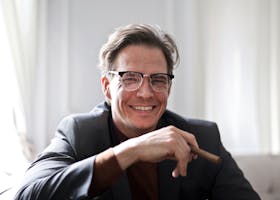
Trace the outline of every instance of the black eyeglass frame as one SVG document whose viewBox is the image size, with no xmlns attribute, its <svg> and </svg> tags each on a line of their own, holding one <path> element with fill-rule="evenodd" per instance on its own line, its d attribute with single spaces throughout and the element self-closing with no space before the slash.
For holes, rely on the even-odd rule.
<svg viewBox="0 0 280 200">
<path fill-rule="evenodd" d="M 169 87 L 172 80 L 175 76 L 173 74 L 163 73 L 156 73 L 148 75 L 144 74 L 140 72 L 132 71 L 118 71 L 110 70 L 112 71 L 108 71 L 107 74 L 119 75 L 122 78 L 124 74 L 129 73 L 133 73 L 140 74 L 142 78 L 141 84 L 139 84 L 139 87 L 135 89 L 134 90 L 130 90 L 128 91 L 133 91 L 139 89 L 140 86 L 141 87 L 143 80 L 144 76 L 145 77 L 151 78 L 149 79 L 152 80 L 152 77 L 158 75 L 165 75 L 169 77 Z M 154 89 L 153 85 L 151 83 L 152 88 Z M 156 89 L 155 91 L 157 91 Z"/>
</svg>

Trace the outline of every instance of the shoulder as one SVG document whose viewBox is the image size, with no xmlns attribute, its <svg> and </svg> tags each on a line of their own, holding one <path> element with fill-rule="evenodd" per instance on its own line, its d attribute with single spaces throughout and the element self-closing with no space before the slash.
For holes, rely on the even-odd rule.
<svg viewBox="0 0 280 200">
<path fill-rule="evenodd" d="M 201 119 L 189 118 L 184 117 L 176 113 L 169 110 L 166 110 L 166 111 L 163 116 L 163 118 L 168 124 L 175 125 L 182 127 L 201 127 L 210 128 L 212 127 L 217 128 L 217 124 L 215 122 Z"/>
<path fill-rule="evenodd" d="M 71 127 L 72 128 L 78 129 L 84 131 L 89 130 L 93 128 L 103 127 L 103 125 L 107 125 L 108 119 L 110 112 L 110 107 L 104 102 L 103 102 L 94 107 L 92 111 L 85 113 L 77 113 L 69 115 L 63 118 L 60 122 L 58 126 L 58 129 L 67 129 Z"/>
<path fill-rule="evenodd" d="M 88 122 L 88 121 L 92 122 L 92 120 L 99 120 L 105 118 L 107 119 L 108 116 L 110 111 L 110 108 L 104 101 L 93 108 L 90 112 L 84 113 L 77 113 L 66 116 L 62 121 L 69 121 L 74 120 L 77 124 Z"/>
<path fill-rule="evenodd" d="M 68 132 L 73 131 L 77 134 L 78 133 L 85 135 L 91 134 L 91 135 L 97 132 L 102 132 L 107 131 L 108 125 L 108 121 L 110 113 L 110 107 L 104 102 L 99 104 L 93 109 L 93 110 L 87 113 L 82 113 L 72 114 L 62 119 L 58 126 L 58 130 L 61 130 L 60 129 L 64 132 Z"/>
<path fill-rule="evenodd" d="M 94 108 L 91 112 L 87 113 L 72 114 L 66 117 L 59 123 L 55 136 L 55 141 L 65 141 L 75 150 L 77 154 L 83 157 L 86 157 L 94 153 L 91 151 L 102 151 L 110 146 L 110 138 L 108 122 L 109 117 L 110 113 L 110 109 L 105 103 L 101 103 Z"/>
</svg>

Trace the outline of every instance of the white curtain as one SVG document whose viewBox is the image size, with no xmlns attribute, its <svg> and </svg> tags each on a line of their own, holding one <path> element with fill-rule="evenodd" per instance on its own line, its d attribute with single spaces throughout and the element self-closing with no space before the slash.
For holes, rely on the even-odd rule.
<svg viewBox="0 0 280 200">
<path fill-rule="evenodd" d="M 17 0 L 1 0 L 1 15 L 3 23 L 3 30 L 5 33 L 6 38 L 5 42 L 6 46 L 5 53 L 9 57 L 5 57 L 6 63 L 2 64 L 2 68 L 4 73 L 10 72 L 15 81 L 13 82 L 15 87 L 10 87 L 11 83 L 11 79 L 6 82 L 7 89 L 18 94 L 13 97 L 12 112 L 14 125 L 17 133 L 25 144 L 24 147 L 25 152 L 28 159 L 32 159 L 32 148 L 27 142 L 27 135 L 30 129 L 30 123 L 31 125 L 30 117 L 32 94 L 32 90 L 34 86 L 34 74 L 36 59 L 36 23 L 37 17 L 36 13 L 37 5 L 37 0 L 29 0 L 25 1 Z M 9 133 L 5 133 L 7 138 Z M 2 39 L 5 38 L 1 36 Z"/>
<path fill-rule="evenodd" d="M 176 77 L 171 95 L 169 107 L 179 113 L 187 117 L 196 117 L 216 121 L 219 126 L 223 142 L 228 149 L 235 154 L 270 153 L 280 153 L 280 133 L 279 128 L 280 116 L 280 65 L 279 61 L 280 43 L 280 2 L 276 0 L 190 0 L 179 1 L 165 0 L 166 12 L 162 12 L 162 23 L 174 33 L 181 53 L 181 62 L 179 67 L 175 72 Z M 20 132 L 26 132 L 37 145 L 36 149 L 42 150 L 51 138 L 61 115 L 73 110 L 74 103 L 86 102 L 82 98 L 97 99 L 95 92 L 82 91 L 71 87 L 76 85 L 77 77 L 83 77 L 83 82 L 93 84 L 92 78 L 86 66 L 93 66 L 92 57 L 77 54 L 79 48 L 89 48 L 86 44 L 81 45 L 77 37 L 93 42 L 88 51 L 93 52 L 98 52 L 97 41 L 104 41 L 104 35 L 92 34 L 96 31 L 104 34 L 113 29 L 112 24 L 123 24 L 127 16 L 118 10 L 110 9 L 111 15 L 105 16 L 92 11 L 96 8 L 95 1 L 78 2 L 70 1 L 2 0 L 5 10 L 4 16 L 8 23 L 9 42 L 19 50 L 12 53 L 15 62 L 20 97 L 23 101 L 22 108 L 24 126 L 17 125 Z M 93 23 L 100 23 L 99 17 L 110 22 L 102 27 Z M 154 9 L 148 9 L 148 16 L 158 18 L 159 13 L 154 14 Z M 80 66 L 75 68 L 73 62 L 81 59 Z M 158 23 L 158 20 L 152 19 L 144 23 Z M 135 6 L 128 4 L 126 9 L 133 10 Z M 39 36 L 35 29 L 38 18 Z M 38 54 L 36 55 L 36 41 L 40 41 L 38 45 Z M 39 60 L 35 71 L 36 56 Z M 124 16 L 119 18 L 111 17 L 120 15 Z M 35 12 L 38 6 L 41 12 Z M 111 6 L 104 2 L 104 7 Z M 137 19 L 142 16 L 132 16 Z M 69 30 L 77 32 L 70 34 Z M 157 7 L 156 3 L 150 6 Z M 100 84 L 98 80 L 94 84 Z"/>
<path fill-rule="evenodd" d="M 279 153 L 280 139 L 279 123 L 280 103 L 279 57 L 280 47 L 279 41 L 280 33 L 280 4 L 278 0 L 177 0 L 155 1 L 146 12 L 151 17 L 150 21 L 140 15 L 144 12 L 133 12 L 136 7 L 127 0 L 123 9 L 130 10 L 132 22 L 138 22 L 142 18 L 144 23 L 159 23 L 175 35 L 181 54 L 181 62 L 179 67 L 175 72 L 176 77 L 174 81 L 169 108 L 187 117 L 196 117 L 217 122 L 219 127 L 224 144 L 233 154 L 274 153 Z M 52 137 L 56 126 L 61 116 L 70 112 L 80 112 L 81 108 L 93 107 L 92 102 L 83 99 L 95 100 L 100 97 L 93 91 L 79 88 L 82 81 L 87 88 L 90 84 L 100 85 L 99 80 L 95 80 L 88 66 L 94 67 L 92 60 L 100 48 L 99 43 L 104 40 L 105 35 L 117 25 L 126 23 L 127 14 L 118 9 L 114 9 L 107 1 L 99 2 L 97 7 L 95 1 L 83 1 L 79 2 L 63 0 L 64 1 L 40 1 L 40 39 L 39 37 L 41 55 L 36 75 L 37 96 L 34 104 L 32 136 L 39 150 L 43 149 Z M 153 12 L 159 7 L 158 2 L 166 5 L 162 12 Z M 103 7 L 110 10 L 110 14 L 106 15 L 98 9 Z M 88 56 L 87 52 L 94 52 L 93 56 Z"/>
<path fill-rule="evenodd" d="M 280 2 L 276 0 L 265 1 L 259 0 L 209 0 L 207 1 L 189 1 L 183 6 L 185 11 L 183 19 L 178 19 L 181 24 L 185 22 L 186 26 L 182 25 L 174 31 L 180 36 L 180 46 L 183 50 L 181 66 L 177 70 L 175 88 L 180 89 L 173 93 L 171 107 L 185 115 L 200 117 L 218 122 L 224 144 L 233 154 L 276 153 L 280 152 L 280 75 Z M 184 9 L 177 8 L 179 12 L 183 13 Z"/>
<path fill-rule="evenodd" d="M 17 86 L 13 65 L 10 48 L 9 47 L 7 33 L 2 13 L 2 6 L 0 3 L 0 69 L 0 120 L 1 124 L 0 129 L 0 157 L 1 161 L 0 170 L 0 193 L 8 189 L 13 186 L 14 180 L 22 170 L 18 169 L 18 165 L 23 166 L 22 163 L 25 163 L 26 161 L 21 152 L 19 140 L 17 136 L 17 132 L 15 128 L 14 122 L 13 111 L 14 105 L 19 105 L 18 98 L 18 93 Z"/>
</svg>

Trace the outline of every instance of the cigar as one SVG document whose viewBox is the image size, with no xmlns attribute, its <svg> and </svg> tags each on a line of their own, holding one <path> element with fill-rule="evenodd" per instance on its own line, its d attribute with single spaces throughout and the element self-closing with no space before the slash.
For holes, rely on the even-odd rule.
<svg viewBox="0 0 280 200">
<path fill-rule="evenodd" d="M 200 156 L 204 158 L 213 163 L 218 164 L 222 161 L 221 157 L 218 156 L 209 152 L 204 150 L 192 145 L 190 145 L 191 149 L 192 152 L 199 155 Z"/>
</svg>

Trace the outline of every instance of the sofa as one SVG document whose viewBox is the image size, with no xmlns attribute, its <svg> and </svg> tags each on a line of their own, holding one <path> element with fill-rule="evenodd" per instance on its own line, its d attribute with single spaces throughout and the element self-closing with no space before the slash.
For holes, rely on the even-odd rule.
<svg viewBox="0 0 280 200">
<path fill-rule="evenodd" d="M 254 188 L 260 196 L 262 200 L 280 200 L 280 155 L 239 155 L 234 157 L 240 168 L 242 169 L 245 176 L 250 182 Z"/>
</svg>

